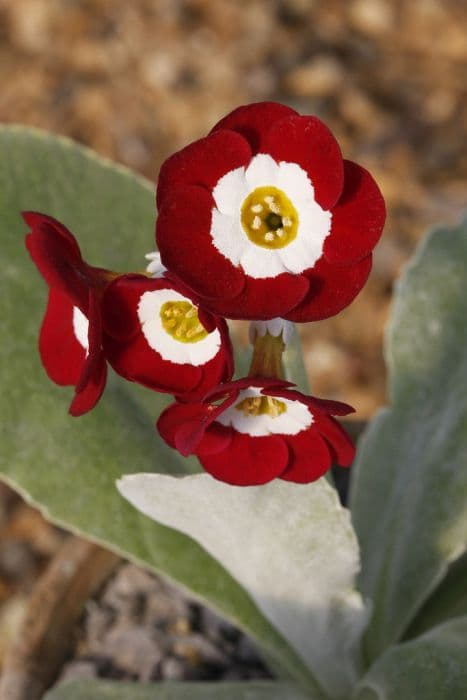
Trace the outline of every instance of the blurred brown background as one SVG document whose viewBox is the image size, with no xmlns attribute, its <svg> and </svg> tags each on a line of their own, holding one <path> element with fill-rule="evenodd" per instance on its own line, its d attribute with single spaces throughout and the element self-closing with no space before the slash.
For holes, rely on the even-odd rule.
<svg viewBox="0 0 467 700">
<path fill-rule="evenodd" d="M 467 2 L 459 0 L 132 0 L 0 0 L 0 122 L 21 122 L 67 135 L 155 180 L 162 160 L 175 150 L 206 133 L 221 116 L 242 103 L 264 100 L 281 100 L 303 113 L 315 113 L 326 121 L 338 138 L 345 156 L 363 164 L 374 174 L 385 196 L 390 211 L 384 236 L 376 251 L 372 277 L 354 304 L 334 319 L 302 328 L 307 366 L 314 393 L 354 404 L 359 418 L 368 418 L 385 399 L 385 372 L 382 357 L 382 338 L 395 277 L 429 225 L 458 220 L 466 203 L 467 157 L 465 147 L 467 124 Z M 0 604 L 0 664 L 5 643 L 21 611 L 25 595 L 61 537 L 5 488 L 0 493 Z"/>
</svg>

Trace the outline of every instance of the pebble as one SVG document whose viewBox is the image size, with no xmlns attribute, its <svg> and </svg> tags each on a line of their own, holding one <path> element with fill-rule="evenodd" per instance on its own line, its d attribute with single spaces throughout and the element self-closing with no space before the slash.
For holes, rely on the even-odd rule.
<svg viewBox="0 0 467 700">
<path fill-rule="evenodd" d="M 86 674 L 90 663 L 94 663 L 96 675 L 141 680 L 206 680 L 223 676 L 230 669 L 237 669 L 236 678 L 263 677 L 267 674 L 253 643 L 245 638 L 243 634 L 213 612 L 188 599 L 184 594 L 161 579 L 130 564 L 124 564 L 107 584 L 96 600 L 89 601 L 79 628 L 71 674 L 76 662 L 84 662 Z"/>
<path fill-rule="evenodd" d="M 322 55 L 317 57 L 306 63 L 301 64 L 290 71 L 285 80 L 285 86 L 294 96 L 301 97 L 325 97 L 331 95 L 337 91 L 345 78 L 345 74 L 342 66 L 338 60 L 331 56 Z"/>
</svg>

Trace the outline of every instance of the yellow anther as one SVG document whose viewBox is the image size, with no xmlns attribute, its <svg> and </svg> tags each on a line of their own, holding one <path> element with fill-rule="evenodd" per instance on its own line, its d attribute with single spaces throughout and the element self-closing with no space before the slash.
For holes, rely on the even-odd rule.
<svg viewBox="0 0 467 700">
<path fill-rule="evenodd" d="M 273 397 L 265 396 L 257 396 L 255 397 L 247 397 L 235 405 L 236 410 L 242 411 L 245 416 L 249 416 L 268 415 L 273 418 L 276 418 L 287 410 L 286 404 L 282 401 Z"/>
<path fill-rule="evenodd" d="M 160 317 L 164 330 L 176 340 L 180 342 L 188 342 L 193 343 L 204 339 L 208 334 L 202 325 L 199 320 L 197 308 L 188 301 L 168 301 L 163 304 L 160 311 Z"/>
<path fill-rule="evenodd" d="M 273 186 L 265 186 L 254 189 L 244 200 L 241 211 L 241 221 L 243 229 L 250 240 L 257 245 L 269 249 L 275 249 L 284 247 L 293 241 L 297 235 L 299 219 L 297 211 L 287 195 L 281 190 Z M 256 216 L 251 216 L 252 211 Z"/>
<path fill-rule="evenodd" d="M 262 223 L 261 219 L 259 216 L 255 216 L 252 223 L 252 228 L 256 230 L 257 230 L 261 227 L 261 223 Z"/>
</svg>

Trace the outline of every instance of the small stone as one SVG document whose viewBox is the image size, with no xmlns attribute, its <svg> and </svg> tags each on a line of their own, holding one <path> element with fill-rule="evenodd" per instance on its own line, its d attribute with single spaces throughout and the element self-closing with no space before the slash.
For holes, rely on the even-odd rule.
<svg viewBox="0 0 467 700">
<path fill-rule="evenodd" d="M 26 596 L 18 595 L 9 599 L 1 606 L 0 613 L 0 667 L 10 645 L 16 637 L 23 621 L 28 600 Z"/>
<path fill-rule="evenodd" d="M 151 630 L 145 627 L 131 627 L 122 623 L 112 629 L 106 637 L 104 646 L 105 652 L 119 668 L 129 673 L 149 678 L 153 669 L 162 659 L 162 650 L 151 634 Z"/>
<path fill-rule="evenodd" d="M 339 61 L 330 56 L 318 56 L 309 62 L 301 65 L 292 70 L 286 78 L 285 83 L 287 89 L 294 95 L 298 97 L 325 97 L 333 95 L 341 86 L 345 76 L 343 68 Z"/>
<path fill-rule="evenodd" d="M 364 33 L 373 36 L 379 36 L 391 29 L 394 23 L 394 5 L 384 0 L 354 0 L 349 9 L 350 20 L 354 27 Z"/>
<path fill-rule="evenodd" d="M 84 679 L 97 678 L 98 674 L 98 670 L 96 664 L 91 660 L 82 660 L 78 659 L 66 665 L 57 681 L 57 685 L 66 682 L 76 681 Z"/>
<path fill-rule="evenodd" d="M 211 642 L 200 634 L 193 634 L 179 640 L 174 643 L 172 648 L 174 653 L 179 657 L 186 659 L 192 665 L 207 664 L 219 666 L 225 666 L 228 662 L 228 657 L 218 648 Z"/>
<path fill-rule="evenodd" d="M 185 674 L 185 670 L 184 663 L 179 659 L 173 656 L 169 656 L 162 660 L 160 667 L 160 671 L 162 680 L 169 680 L 174 681 L 183 680 Z"/>
</svg>

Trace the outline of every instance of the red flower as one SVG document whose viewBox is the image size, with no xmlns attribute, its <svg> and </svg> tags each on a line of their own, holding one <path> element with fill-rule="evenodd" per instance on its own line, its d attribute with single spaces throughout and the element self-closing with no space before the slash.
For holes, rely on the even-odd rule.
<svg viewBox="0 0 467 700">
<path fill-rule="evenodd" d="M 225 321 L 203 312 L 180 284 L 165 277 L 153 279 L 137 274 L 121 276 L 110 284 L 103 297 L 104 346 L 106 357 L 117 373 L 129 380 L 137 382 L 154 390 L 174 394 L 180 401 L 199 401 L 212 387 L 231 378 L 233 371 L 232 349 Z"/>
<path fill-rule="evenodd" d="M 35 264 L 50 288 L 48 303 L 40 334 L 39 345 L 42 362 L 48 375 L 57 385 L 75 385 L 75 395 L 69 410 L 75 416 L 84 414 L 96 405 L 104 389 L 106 380 L 106 365 L 102 350 L 102 333 L 100 311 L 100 298 L 104 287 L 113 276 L 110 272 L 89 266 L 82 258 L 80 249 L 73 235 L 60 223 L 51 217 L 33 212 L 25 212 L 22 217 L 32 230 L 26 237 L 26 246 Z"/>
<path fill-rule="evenodd" d="M 157 192 L 159 212 L 156 234 L 163 264 L 187 283 L 213 312 L 232 318 L 266 319 L 281 316 L 297 323 L 331 317 L 349 304 L 364 285 L 371 268 L 371 253 L 380 236 L 385 218 L 384 201 L 376 184 L 369 173 L 357 164 L 343 160 L 339 147 L 332 134 L 317 117 L 299 115 L 293 110 L 277 103 L 260 103 L 238 108 L 218 123 L 207 137 L 191 144 L 168 159 L 161 168 Z"/>
<path fill-rule="evenodd" d="M 341 403 L 313 398 L 291 389 L 288 383 L 278 380 L 244 378 L 226 385 L 211 393 L 203 403 L 186 405 L 172 404 L 160 416 L 157 426 L 165 441 L 184 455 L 195 454 L 206 471 L 221 481 L 241 486 L 262 484 L 277 478 L 306 484 L 319 478 L 335 463 L 348 467 L 354 458 L 354 448 L 350 438 L 331 415 L 345 415 L 353 411 L 351 407 Z M 226 397 L 221 403 L 217 403 L 222 397 Z"/>
</svg>

